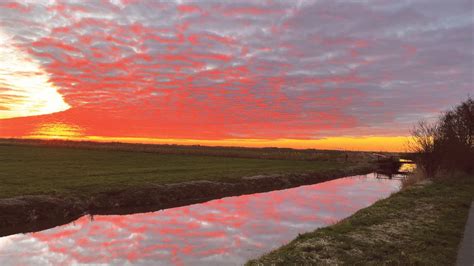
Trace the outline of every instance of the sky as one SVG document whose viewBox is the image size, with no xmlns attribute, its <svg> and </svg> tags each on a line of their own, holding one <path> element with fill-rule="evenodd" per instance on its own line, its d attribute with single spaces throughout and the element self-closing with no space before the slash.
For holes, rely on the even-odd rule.
<svg viewBox="0 0 474 266">
<path fill-rule="evenodd" d="M 269 1 L 153 1 L 116 0 L 90 1 L 55 1 L 51 0 L 19 1 L 1 0 L 0 5 L 0 137 L 31 138 L 62 138 L 81 140 L 244 146 L 264 146 L 364 150 L 404 150 L 407 136 L 414 123 L 421 119 L 434 119 L 440 112 L 457 104 L 474 92 L 474 7 L 472 0 L 421 0 L 415 1 L 367 0 Z"/>
</svg>

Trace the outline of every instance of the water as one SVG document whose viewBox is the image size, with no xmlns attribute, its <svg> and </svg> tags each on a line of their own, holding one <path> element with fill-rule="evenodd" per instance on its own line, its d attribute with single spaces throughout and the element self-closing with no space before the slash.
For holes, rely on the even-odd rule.
<svg viewBox="0 0 474 266">
<path fill-rule="evenodd" d="M 14 235 L 0 238 L 0 265 L 55 265 L 92 263 L 100 264 L 177 265 L 240 265 L 288 242 L 301 233 L 332 224 L 375 202 L 400 189 L 400 179 L 379 179 L 373 174 L 338 179 L 318 184 L 278 191 L 234 197 L 230 197 L 199 204 L 142 214 L 83 217 L 73 223 L 34 233 Z"/>
</svg>

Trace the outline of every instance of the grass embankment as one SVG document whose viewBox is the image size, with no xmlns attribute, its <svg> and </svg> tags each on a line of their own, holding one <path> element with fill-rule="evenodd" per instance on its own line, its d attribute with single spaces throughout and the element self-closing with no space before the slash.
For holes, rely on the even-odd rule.
<svg viewBox="0 0 474 266">
<path fill-rule="evenodd" d="M 131 187 L 145 187 L 151 184 L 165 184 L 201 180 L 232 182 L 244 176 L 317 172 L 321 173 L 341 169 L 348 169 L 364 163 L 360 162 L 344 162 L 340 160 L 276 160 L 209 156 L 177 154 L 163 154 L 159 152 L 124 151 L 109 149 L 93 149 L 46 146 L 16 145 L 9 143 L 0 146 L 0 198 L 8 198 L 25 195 L 78 195 L 85 196 L 100 192 Z M 263 157 L 269 151 L 262 149 L 260 153 Z M 258 149 L 249 149 L 256 157 Z M 124 144 L 128 147 L 136 147 L 132 145 Z M 137 146 L 143 148 L 147 146 Z"/>
<path fill-rule="evenodd" d="M 474 195 L 474 177 L 464 179 L 439 181 L 425 186 L 416 186 L 397 193 L 388 198 L 358 212 L 352 216 L 332 226 L 320 229 L 313 232 L 300 235 L 290 243 L 258 259 L 247 263 L 251 265 L 259 264 L 296 265 L 321 264 L 370 264 L 374 265 L 389 264 L 396 264 L 451 265 L 455 264 L 458 247 L 462 236 L 470 205 Z"/>
</svg>

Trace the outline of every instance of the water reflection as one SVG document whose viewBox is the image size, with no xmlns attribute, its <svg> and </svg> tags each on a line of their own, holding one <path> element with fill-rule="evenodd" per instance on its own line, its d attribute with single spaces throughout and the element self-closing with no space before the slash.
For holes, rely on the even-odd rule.
<svg viewBox="0 0 474 266">
<path fill-rule="evenodd" d="M 83 217 L 71 224 L 31 234 L 21 234 L 0 238 L 0 265 L 35 265 L 89 263 L 160 265 L 239 265 L 293 239 L 297 234 L 334 223 L 360 209 L 370 205 L 378 199 L 386 197 L 400 188 L 399 180 L 377 179 L 373 173 L 367 176 L 347 177 L 319 184 L 272 192 L 220 199 L 204 203 L 150 213 L 128 215 L 94 216 L 93 220 L 88 217 Z"/>
<path fill-rule="evenodd" d="M 411 163 L 403 163 L 400 168 L 399 171 L 399 172 L 404 173 L 413 173 L 416 168 L 416 165 L 417 164 L 409 162 Z"/>
</svg>

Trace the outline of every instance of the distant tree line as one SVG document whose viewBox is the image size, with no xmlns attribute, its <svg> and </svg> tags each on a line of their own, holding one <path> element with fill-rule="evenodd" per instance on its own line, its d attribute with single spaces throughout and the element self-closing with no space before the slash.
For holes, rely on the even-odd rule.
<svg viewBox="0 0 474 266">
<path fill-rule="evenodd" d="M 423 121 L 419 122 L 414 128 L 411 133 L 410 150 L 415 152 L 418 165 L 427 177 L 432 178 L 440 171 L 461 171 L 469 173 L 473 173 L 474 169 L 474 107 L 474 100 L 469 96 L 468 99 L 452 109 L 443 113 L 436 122 L 430 123 Z"/>
</svg>

